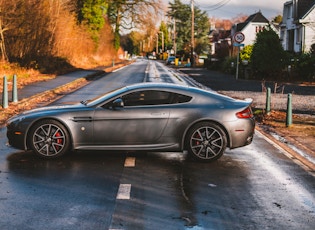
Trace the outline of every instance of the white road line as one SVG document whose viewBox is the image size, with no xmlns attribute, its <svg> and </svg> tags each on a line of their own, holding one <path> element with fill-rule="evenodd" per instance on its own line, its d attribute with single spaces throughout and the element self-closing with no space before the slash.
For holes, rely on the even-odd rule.
<svg viewBox="0 0 315 230">
<path fill-rule="evenodd" d="M 117 195 L 116 199 L 123 200 L 129 200 L 130 198 L 131 184 L 120 184 Z"/>
<path fill-rule="evenodd" d="M 125 167 L 135 167 L 135 159 L 137 158 L 133 157 L 127 157 L 125 160 L 124 168 Z"/>
<path fill-rule="evenodd" d="M 119 187 L 116 198 L 116 200 L 130 200 L 131 184 L 120 184 Z M 134 157 L 127 157 L 125 160 L 124 167 L 135 167 L 135 162 L 136 158 Z M 109 230 L 122 230 L 124 229 L 118 228 L 109 228 Z M 113 219 L 112 222 L 110 226 L 114 225 L 113 224 Z"/>
</svg>

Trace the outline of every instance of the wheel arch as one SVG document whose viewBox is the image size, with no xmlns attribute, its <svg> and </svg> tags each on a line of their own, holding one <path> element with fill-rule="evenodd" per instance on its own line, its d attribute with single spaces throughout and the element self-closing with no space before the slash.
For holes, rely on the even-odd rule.
<svg viewBox="0 0 315 230">
<path fill-rule="evenodd" d="M 182 137 L 182 141 L 181 146 L 182 150 L 185 150 L 185 139 L 186 141 L 188 131 L 195 125 L 199 123 L 205 122 L 209 122 L 219 126 L 224 132 L 226 134 L 227 142 L 227 147 L 230 147 L 232 143 L 231 144 L 231 139 L 230 134 L 225 126 L 221 123 L 215 120 L 209 119 L 201 119 L 203 120 L 198 120 L 192 123 L 186 128 L 183 136 Z"/>
<path fill-rule="evenodd" d="M 25 144 L 25 149 L 30 149 L 30 139 L 29 135 L 32 128 L 36 123 L 46 120 L 53 120 L 58 122 L 62 124 L 65 128 L 68 133 L 68 134 L 70 138 L 70 149 L 73 150 L 73 137 L 69 127 L 64 121 L 55 117 L 42 117 L 40 118 L 35 120 L 29 125 L 25 135 L 25 141 L 24 146 Z"/>
</svg>

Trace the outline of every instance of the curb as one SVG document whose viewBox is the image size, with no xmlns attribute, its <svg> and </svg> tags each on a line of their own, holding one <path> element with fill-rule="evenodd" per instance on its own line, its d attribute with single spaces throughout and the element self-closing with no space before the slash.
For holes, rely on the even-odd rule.
<svg viewBox="0 0 315 230">
<path fill-rule="evenodd" d="M 309 173 L 313 176 L 315 177 L 315 164 L 300 154 L 296 150 L 298 150 L 301 152 L 303 151 L 298 148 L 298 147 L 294 145 L 289 143 L 290 145 L 294 146 L 295 150 L 287 144 L 282 142 L 278 140 L 273 136 L 269 133 L 266 132 L 256 123 L 257 124 L 255 128 L 256 131 L 267 141 L 275 146 L 285 154 L 288 158 L 292 160 L 297 164 L 302 167 Z"/>
</svg>

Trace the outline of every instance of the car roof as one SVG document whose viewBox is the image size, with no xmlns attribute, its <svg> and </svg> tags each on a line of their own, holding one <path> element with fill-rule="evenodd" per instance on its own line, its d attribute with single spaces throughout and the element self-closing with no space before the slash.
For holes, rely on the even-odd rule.
<svg viewBox="0 0 315 230">
<path fill-rule="evenodd" d="M 144 82 L 142 83 L 138 83 L 126 86 L 126 89 L 130 90 L 143 89 L 154 89 L 158 90 L 165 89 L 169 89 L 188 90 L 196 87 L 192 87 L 185 85 L 180 85 L 171 83 L 151 82 Z"/>
</svg>

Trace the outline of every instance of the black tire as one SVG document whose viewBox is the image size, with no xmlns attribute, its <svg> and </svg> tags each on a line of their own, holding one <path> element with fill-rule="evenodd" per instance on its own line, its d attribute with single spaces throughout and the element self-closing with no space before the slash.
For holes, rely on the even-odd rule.
<svg viewBox="0 0 315 230">
<path fill-rule="evenodd" d="M 30 131 L 28 138 L 30 148 L 39 156 L 45 158 L 50 159 L 59 157 L 65 154 L 69 150 L 70 146 L 70 139 L 69 134 L 66 128 L 60 122 L 53 120 L 41 120 L 33 125 Z"/>
<path fill-rule="evenodd" d="M 225 133 L 221 127 L 211 122 L 201 122 L 193 126 L 188 132 L 185 140 L 186 148 L 189 154 L 194 158 L 198 160 L 207 161 L 213 161 L 219 159 L 223 154 L 226 148 L 227 144 L 227 138 Z"/>
</svg>

